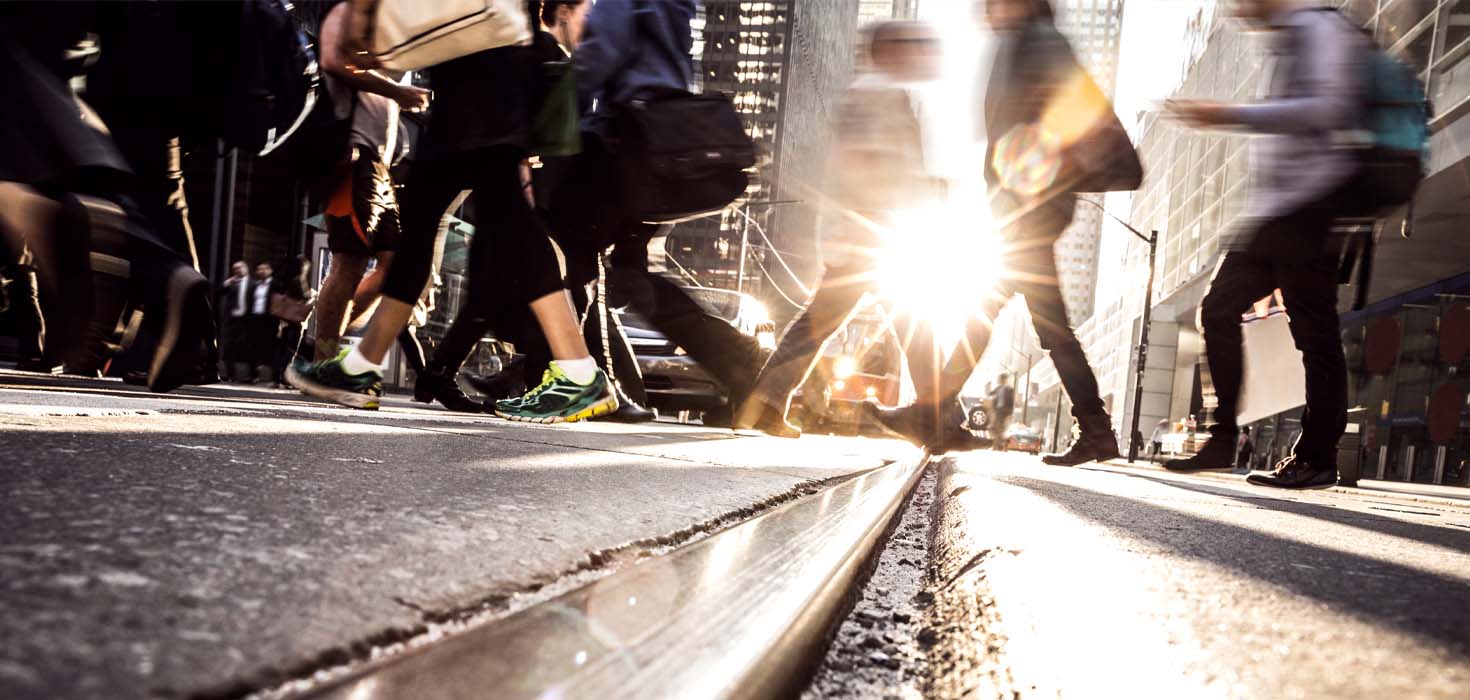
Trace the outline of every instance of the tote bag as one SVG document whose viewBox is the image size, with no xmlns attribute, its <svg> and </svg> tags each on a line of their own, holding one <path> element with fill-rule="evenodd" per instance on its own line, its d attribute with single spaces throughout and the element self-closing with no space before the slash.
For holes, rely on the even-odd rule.
<svg viewBox="0 0 1470 700">
<path fill-rule="evenodd" d="M 1278 312 L 1265 317 L 1245 322 L 1243 326 L 1244 374 L 1237 414 L 1238 424 L 1243 425 L 1304 405 L 1306 400 L 1304 367 L 1302 363 L 1302 354 L 1296 347 L 1290 331 L 1287 314 Z"/>
<path fill-rule="evenodd" d="M 482 51 L 509 45 L 526 44 L 531 40 L 531 25 L 524 0 L 381 0 L 374 16 L 374 26 L 369 47 L 384 67 L 395 70 L 416 70 Z"/>
</svg>

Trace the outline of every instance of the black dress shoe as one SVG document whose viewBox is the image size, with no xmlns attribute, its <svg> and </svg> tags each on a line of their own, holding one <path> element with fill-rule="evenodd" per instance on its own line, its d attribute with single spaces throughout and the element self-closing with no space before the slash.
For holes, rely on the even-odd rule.
<svg viewBox="0 0 1470 700">
<path fill-rule="evenodd" d="M 1295 456 L 1290 456 L 1281 462 L 1274 471 L 1267 473 L 1253 474 L 1246 479 L 1250 484 L 1287 489 L 1318 489 L 1336 486 L 1338 474 L 1335 466 L 1319 466 Z"/>
<path fill-rule="evenodd" d="M 656 419 L 656 413 L 630 398 L 617 383 L 613 381 L 613 388 L 619 407 L 611 413 L 592 419 L 601 421 L 632 424 L 650 422 Z"/>
<path fill-rule="evenodd" d="M 415 381 L 414 392 L 414 400 L 421 403 L 432 403 L 437 401 L 450 411 L 461 413 L 483 413 L 487 410 L 485 405 L 466 396 L 459 386 L 456 379 L 458 372 L 441 365 L 431 365 L 420 372 Z"/>
<path fill-rule="evenodd" d="M 1119 454 L 1116 435 L 1112 429 L 1111 418 L 1104 413 L 1077 417 L 1079 428 L 1079 437 L 1065 453 L 1042 456 L 1043 463 L 1054 466 L 1076 466 L 1091 462 L 1099 462 L 1117 458 Z"/>
<path fill-rule="evenodd" d="M 1235 450 L 1236 436 L 1228 433 L 1213 434 L 1197 454 L 1185 459 L 1177 459 L 1166 461 L 1163 466 L 1168 470 L 1178 472 L 1188 472 L 1235 469 Z"/>
</svg>

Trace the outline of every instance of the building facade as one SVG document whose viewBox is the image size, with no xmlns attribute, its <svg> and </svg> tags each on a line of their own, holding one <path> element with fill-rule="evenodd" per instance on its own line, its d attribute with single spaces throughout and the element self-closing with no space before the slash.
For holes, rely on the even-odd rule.
<svg viewBox="0 0 1470 700">
<path fill-rule="evenodd" d="M 1470 223 L 1470 140 L 1470 7 L 1455 1 L 1351 0 L 1339 4 L 1393 54 L 1418 68 L 1433 98 L 1431 172 L 1411 208 L 1384 221 L 1366 308 L 1350 312 L 1351 287 L 1343 287 L 1343 336 L 1350 368 L 1350 424 L 1339 461 L 1345 471 L 1358 469 L 1365 477 L 1465 485 L 1469 479 L 1470 437 L 1465 414 L 1464 357 L 1436 339 L 1457 337 L 1470 301 L 1470 241 L 1462 234 Z M 1139 426 L 1145 439 L 1159 421 L 1178 422 L 1192 415 L 1207 423 L 1212 399 L 1194 315 L 1220 254 L 1221 233 L 1239 222 L 1249 184 L 1248 137 L 1191 130 L 1149 114 L 1140 124 L 1137 146 L 1149 175 L 1134 197 L 1129 219 L 1134 228 L 1160 233 L 1147 369 L 1144 374 Z M 1119 437 L 1128 442 L 1137 385 L 1137 348 L 1148 267 L 1147 245 L 1132 239 L 1121 264 L 1130 281 L 1114 299 L 1099 300 L 1099 311 L 1078 333 L 1099 376 Z M 1245 101 L 1257 94 L 1263 75 L 1265 45 L 1212 12 L 1195 28 L 1201 40 L 1176 96 Z M 1283 456 L 1299 423 L 1299 408 L 1263 420 L 1255 432 L 1258 453 Z M 1051 370 L 1042 401 L 1057 399 L 1059 392 Z M 1058 411 L 1058 426 L 1066 424 L 1065 411 Z"/>
</svg>

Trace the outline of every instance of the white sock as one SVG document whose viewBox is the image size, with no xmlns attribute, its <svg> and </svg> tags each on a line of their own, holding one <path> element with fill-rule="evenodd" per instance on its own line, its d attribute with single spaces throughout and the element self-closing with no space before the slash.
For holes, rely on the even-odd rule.
<svg viewBox="0 0 1470 700">
<path fill-rule="evenodd" d="M 344 371 L 349 375 L 357 375 L 370 372 L 381 374 L 381 366 L 368 360 L 361 352 L 359 348 L 353 347 L 349 352 L 342 360 L 342 366 Z"/>
<path fill-rule="evenodd" d="M 588 385 L 595 379 L 598 368 L 594 359 L 590 355 L 582 358 L 571 360 L 556 360 L 556 364 L 567 377 L 579 385 Z"/>
</svg>

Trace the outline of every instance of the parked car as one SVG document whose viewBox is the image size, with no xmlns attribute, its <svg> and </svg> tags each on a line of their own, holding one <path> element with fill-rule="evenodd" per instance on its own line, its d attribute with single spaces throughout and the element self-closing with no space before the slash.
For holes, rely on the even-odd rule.
<svg viewBox="0 0 1470 700">
<path fill-rule="evenodd" d="M 1041 450 L 1042 440 L 1041 436 L 1037 431 L 1026 425 L 1016 424 L 1007 429 L 1005 437 L 1005 449 L 1010 450 L 1028 452 L 1034 455 L 1039 454 Z"/>
<path fill-rule="evenodd" d="M 728 404 L 728 391 L 716 379 L 647 321 L 631 310 L 616 310 L 638 361 L 648 396 L 649 407 L 666 412 L 692 411 L 701 412 L 717 409 Z M 755 338 L 766 348 L 773 347 L 775 328 L 763 304 L 751 296 L 730 290 L 685 287 L 684 291 L 710 314 L 729 323 L 742 333 Z"/>
</svg>

